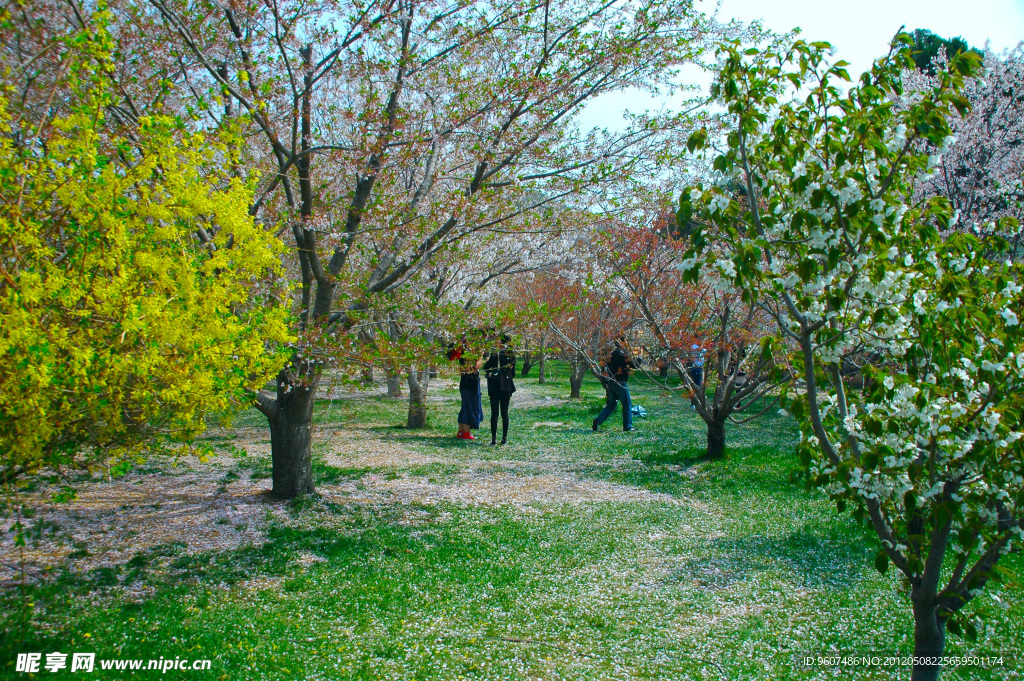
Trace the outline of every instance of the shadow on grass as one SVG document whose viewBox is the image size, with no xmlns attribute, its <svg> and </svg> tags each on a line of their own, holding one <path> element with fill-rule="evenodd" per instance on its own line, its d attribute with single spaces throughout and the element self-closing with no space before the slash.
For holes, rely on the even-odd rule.
<svg viewBox="0 0 1024 681">
<path fill-rule="evenodd" d="M 576 470 L 579 476 L 624 485 L 628 485 L 645 489 L 649 491 L 674 496 L 685 496 L 683 472 L 667 466 L 638 466 L 624 467 L 614 464 L 587 466 Z"/>
<path fill-rule="evenodd" d="M 489 440 L 489 433 L 485 436 L 482 429 L 476 432 L 477 441 L 465 441 L 455 437 L 455 430 L 441 432 L 433 429 L 408 429 L 404 427 L 395 427 L 383 426 L 369 428 L 390 442 L 415 445 L 439 450 L 443 452 L 459 452 Z"/>
<path fill-rule="evenodd" d="M 668 449 L 638 453 L 634 459 L 648 465 L 673 465 L 688 468 L 705 463 L 716 463 L 722 459 L 708 459 L 705 449 L 692 448 L 675 451 Z"/>
<path fill-rule="evenodd" d="M 852 528 L 847 532 L 806 527 L 780 536 L 755 535 L 714 539 L 706 544 L 706 556 L 690 558 L 673 571 L 673 579 L 711 591 L 725 589 L 738 582 L 752 579 L 765 574 L 781 578 L 796 587 L 818 589 L 847 590 L 859 582 L 874 550 L 872 543 L 853 536 L 857 532 Z"/>
</svg>

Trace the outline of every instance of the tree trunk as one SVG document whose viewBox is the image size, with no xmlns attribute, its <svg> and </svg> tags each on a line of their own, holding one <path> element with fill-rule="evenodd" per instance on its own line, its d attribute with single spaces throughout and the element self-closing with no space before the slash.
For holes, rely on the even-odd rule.
<svg viewBox="0 0 1024 681">
<path fill-rule="evenodd" d="M 521 377 L 527 377 L 535 362 L 535 354 L 529 350 L 529 345 L 527 344 L 521 358 L 522 363 L 521 370 Z"/>
<path fill-rule="evenodd" d="M 388 366 L 386 370 L 387 388 L 387 398 L 401 398 L 402 396 L 401 380 L 400 373 L 397 367 L 392 366 Z"/>
<path fill-rule="evenodd" d="M 392 398 L 402 398 L 401 377 L 401 369 L 395 362 L 389 361 L 385 366 L 387 389 L 387 397 Z M 397 322 L 395 313 L 389 313 L 388 334 L 391 340 L 397 342 L 401 335 Z"/>
<path fill-rule="evenodd" d="M 280 499 L 291 499 L 303 494 L 315 493 L 311 469 L 311 442 L 313 409 L 319 376 L 314 377 L 311 385 L 293 385 L 285 370 L 278 375 L 278 397 L 273 403 L 267 415 L 271 433 L 273 486 L 272 495 Z"/>
<path fill-rule="evenodd" d="M 282 499 L 291 499 L 303 494 L 315 493 L 311 469 L 311 450 L 312 418 L 316 392 L 322 373 L 313 366 L 301 365 L 282 368 L 277 377 L 277 394 L 274 400 L 260 398 L 260 409 L 267 417 L 271 429 L 273 496 Z M 300 188 L 299 223 L 292 225 L 299 249 L 303 281 L 302 324 L 309 321 L 311 288 L 314 273 L 309 260 L 316 255 L 315 233 L 310 227 L 313 210 L 313 197 L 309 154 L 304 153 L 295 163 Z M 310 148 L 311 127 L 312 47 L 308 45 L 300 49 L 304 67 L 305 94 L 302 99 L 301 126 L 301 148 L 305 152 Z M 318 289 L 317 300 L 318 305 L 329 305 L 331 295 Z M 297 375 L 304 380 L 296 380 Z"/>
<path fill-rule="evenodd" d="M 432 331 L 426 331 L 424 334 L 424 339 L 427 344 L 433 344 L 435 341 L 435 333 Z M 428 371 L 430 379 L 435 379 L 438 375 L 438 369 L 436 364 L 431 364 Z"/>
<path fill-rule="evenodd" d="M 538 384 L 545 384 L 545 366 L 546 362 L 544 342 L 544 336 L 541 336 L 537 352 L 537 360 L 539 375 Z"/>
<path fill-rule="evenodd" d="M 914 656 L 918 658 L 932 658 L 941 657 L 944 651 L 945 619 L 940 617 L 934 603 L 934 598 L 922 598 L 912 593 L 913 612 L 915 625 L 914 632 Z M 941 665 L 935 664 L 915 664 L 912 671 L 911 681 L 936 681 L 939 677 Z"/>
<path fill-rule="evenodd" d="M 427 407 L 426 398 L 429 385 L 430 375 L 429 370 L 417 371 L 416 366 L 410 366 L 408 378 L 409 388 L 409 405 L 407 423 L 407 428 L 413 428 L 417 429 L 426 427 Z"/>
<path fill-rule="evenodd" d="M 725 455 L 725 422 L 714 421 L 707 424 L 707 447 L 706 458 L 713 460 L 722 459 Z"/>
<path fill-rule="evenodd" d="M 570 362 L 570 398 L 580 398 L 582 385 L 586 372 L 587 366 L 583 358 L 578 355 Z"/>
</svg>

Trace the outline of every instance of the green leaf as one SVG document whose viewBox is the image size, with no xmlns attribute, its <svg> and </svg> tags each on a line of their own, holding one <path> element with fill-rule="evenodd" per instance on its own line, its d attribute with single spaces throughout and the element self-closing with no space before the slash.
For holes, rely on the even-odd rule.
<svg viewBox="0 0 1024 681">
<path fill-rule="evenodd" d="M 957 534 L 958 543 L 962 548 L 971 549 L 976 544 L 977 535 L 971 527 L 967 526 L 960 529 Z"/>
<path fill-rule="evenodd" d="M 877 571 L 882 574 L 885 574 L 889 566 L 889 558 L 887 554 L 884 550 L 880 550 L 876 555 L 874 561 L 874 566 Z"/>
<path fill-rule="evenodd" d="M 706 129 L 701 129 L 690 135 L 687 141 L 686 146 L 691 153 L 696 150 L 705 148 L 707 143 L 707 133 Z"/>
<path fill-rule="evenodd" d="M 948 631 L 957 636 L 963 637 L 963 630 L 959 618 L 954 616 L 949 618 L 946 623 L 946 627 Z"/>
<path fill-rule="evenodd" d="M 815 258 L 807 257 L 800 261 L 797 268 L 797 271 L 802 281 L 807 282 L 814 276 L 818 269 L 818 262 Z"/>
</svg>

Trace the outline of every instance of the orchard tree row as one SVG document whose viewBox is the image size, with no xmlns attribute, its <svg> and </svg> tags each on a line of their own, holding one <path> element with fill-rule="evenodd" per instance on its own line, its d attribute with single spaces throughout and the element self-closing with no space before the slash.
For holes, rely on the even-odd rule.
<svg viewBox="0 0 1024 681">
<path fill-rule="evenodd" d="M 120 0 L 95 7 L 68 0 L 25 0 L 4 10 L 4 211 L 4 391 L 15 398 L 4 407 L 4 440 L 17 443 L 2 472 L 8 480 L 50 465 L 82 466 L 124 460 L 162 435 L 185 439 L 210 414 L 255 401 L 272 431 L 275 495 L 286 498 L 315 490 L 309 467 L 314 397 L 327 376 L 349 376 L 372 363 L 409 382 L 409 426 L 422 425 L 431 367 L 440 356 L 436 341 L 485 322 L 508 324 L 491 291 L 511 275 L 563 260 L 578 235 L 591 228 L 594 206 L 621 193 L 621 177 L 650 177 L 693 128 L 683 116 L 634 117 L 619 131 L 581 130 L 575 121 L 583 107 L 604 94 L 630 89 L 672 88 L 676 69 L 699 58 L 719 29 L 685 3 L 656 0 L 647 3 L 361 1 L 224 3 Z M 84 429 L 40 429 L 33 419 L 67 424 L 60 410 L 76 413 Z M 185 324 L 183 314 L 207 314 L 221 336 L 199 323 Z M 63 317 L 95 332 L 75 334 Z M 126 215 L 140 224 L 122 237 Z M 275 390 L 264 391 L 269 366 Z M 199 195 L 209 206 L 188 207 Z"/>
<path fill-rule="evenodd" d="M 279 2 L 227 3 L 121 0 L 93 7 L 71 1 L 20 2 L 2 10 L 0 257 L 0 442 L 6 488 L 39 472 L 123 466 L 153 448 L 187 445 L 209 420 L 254 404 L 266 417 L 272 440 L 273 494 L 286 499 L 312 491 L 313 403 L 320 390 L 380 366 L 394 395 L 408 382 L 409 427 L 424 426 L 429 383 L 445 342 L 479 327 L 519 333 L 537 359 L 556 354 L 569 363 L 571 397 L 621 332 L 648 349 L 647 373 L 707 423 L 707 456 L 724 457 L 727 425 L 782 407 L 801 424 L 798 477 L 874 530 L 880 545 L 875 567 L 900 571 L 914 614 L 916 654 L 942 654 L 946 629 L 971 636 L 975 626 L 965 607 L 999 574 L 999 562 L 1024 535 L 1021 286 L 1023 52 L 998 56 L 967 49 L 926 52 L 922 35 L 898 34 L 890 52 L 854 82 L 827 46 L 720 25 L 680 2 Z M 604 94 L 676 88 L 679 68 L 705 59 L 716 74 L 710 98 L 675 113 L 630 116 L 622 128 L 582 130 L 578 114 Z M 939 666 L 919 664 L 914 679 L 935 679 Z M 704 360 L 705 385 L 688 369 L 699 354 Z"/>
</svg>

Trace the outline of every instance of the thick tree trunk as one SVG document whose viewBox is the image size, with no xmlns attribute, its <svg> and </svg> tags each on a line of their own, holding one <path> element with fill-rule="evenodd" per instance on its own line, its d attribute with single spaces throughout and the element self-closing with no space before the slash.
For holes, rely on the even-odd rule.
<svg viewBox="0 0 1024 681">
<path fill-rule="evenodd" d="M 945 619 L 940 617 L 934 604 L 934 598 L 922 598 L 913 593 L 912 597 L 914 620 L 914 638 L 915 642 L 914 657 L 927 659 L 941 657 L 944 651 Z M 912 671 L 911 681 L 936 681 L 939 677 L 941 665 L 935 664 L 915 664 Z"/>
<path fill-rule="evenodd" d="M 293 366 L 281 370 L 277 377 L 277 394 L 274 400 L 260 398 L 260 409 L 267 416 L 271 432 L 273 496 L 282 499 L 291 499 L 303 494 L 315 492 L 311 468 L 312 418 L 316 392 L 322 374 L 313 366 Z M 315 271 L 311 264 L 316 256 L 315 232 L 309 227 L 313 212 L 313 195 L 310 170 L 311 158 L 305 153 L 295 162 L 300 188 L 299 222 L 292 227 L 300 253 L 303 286 L 302 325 L 308 323 L 311 311 L 310 302 Z M 301 148 L 305 152 L 310 148 L 311 131 L 312 47 L 308 45 L 300 49 L 304 67 L 305 94 L 302 99 L 301 126 Z M 317 288 L 317 307 L 329 307 L 331 295 Z"/>
<path fill-rule="evenodd" d="M 570 363 L 570 398 L 581 398 L 581 389 L 587 367 L 585 362 L 578 354 Z"/>
<path fill-rule="evenodd" d="M 410 366 L 408 379 L 409 387 L 409 405 L 407 423 L 407 428 L 426 428 L 427 406 L 426 400 L 430 377 L 429 370 L 418 371 L 415 366 Z"/>
<path fill-rule="evenodd" d="M 725 458 L 725 422 L 714 421 L 707 424 L 707 448 L 706 457 L 713 460 Z"/>
<path fill-rule="evenodd" d="M 311 444 L 313 408 L 319 376 L 314 377 L 311 385 L 295 385 L 290 383 L 286 372 L 282 371 L 278 378 L 278 397 L 269 409 L 264 411 L 268 418 L 271 433 L 273 486 L 272 495 L 277 498 L 288 499 L 315 492 L 311 468 Z"/>
<path fill-rule="evenodd" d="M 400 372 L 397 367 L 392 366 L 388 366 L 386 370 L 387 388 L 387 398 L 402 398 L 402 393 Z"/>
</svg>

